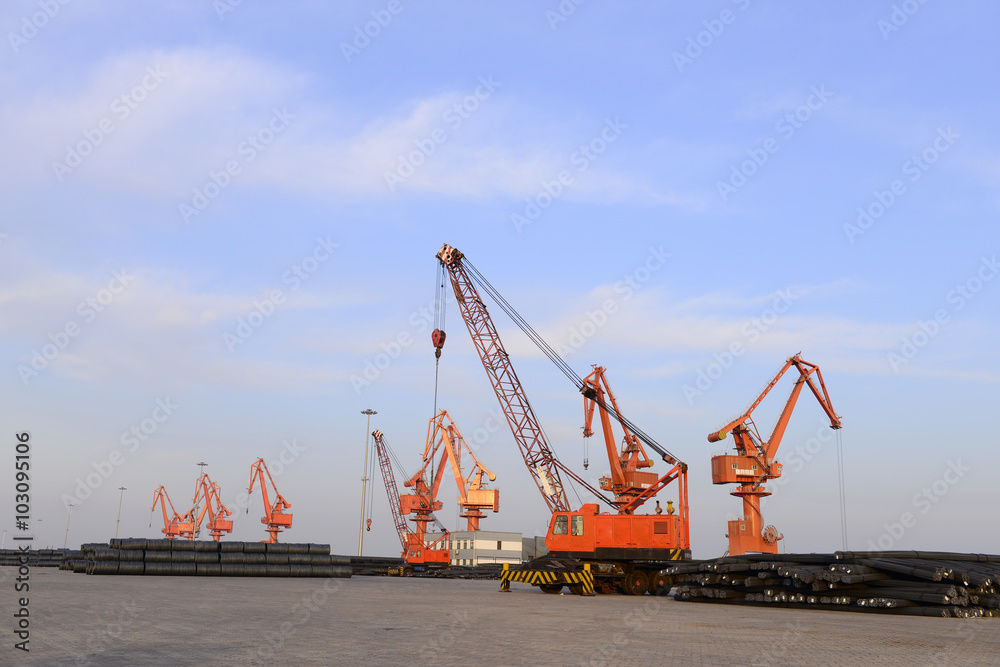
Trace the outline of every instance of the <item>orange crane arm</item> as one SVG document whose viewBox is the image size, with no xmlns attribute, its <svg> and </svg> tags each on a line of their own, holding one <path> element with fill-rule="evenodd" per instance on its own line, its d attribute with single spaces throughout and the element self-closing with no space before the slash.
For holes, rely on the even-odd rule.
<svg viewBox="0 0 1000 667">
<path fill-rule="evenodd" d="M 382 432 L 377 430 L 372 433 L 385 487 L 389 497 L 390 507 L 398 537 L 405 553 L 408 544 L 407 537 L 410 532 L 406 522 L 400 511 L 401 506 L 399 493 L 395 478 Z"/>
<path fill-rule="evenodd" d="M 178 515 L 171 502 L 164 486 L 160 485 L 154 492 L 154 496 L 151 511 L 155 510 L 157 502 L 161 503 L 164 525 L 165 528 L 169 527 L 172 520 L 180 521 L 181 517 Z M 173 520 L 168 516 L 166 506 L 169 503 L 170 509 L 173 514 Z"/>
<path fill-rule="evenodd" d="M 791 415 L 804 384 L 809 386 L 812 392 L 831 421 L 831 428 L 838 429 L 842 427 L 841 419 L 834 410 L 819 367 L 802 359 L 799 353 L 787 359 L 784 365 L 756 399 L 744 413 L 720 429 L 708 435 L 708 442 L 717 442 L 725 438 L 728 433 L 738 428 L 749 430 L 744 424 L 748 422 L 752 425 L 752 413 L 786 372 L 794 366 L 800 373 L 790 396 L 778 419 L 770 438 L 764 445 L 763 455 L 767 458 L 773 458 L 786 429 Z M 819 386 L 811 378 L 814 373 Z"/>
</svg>

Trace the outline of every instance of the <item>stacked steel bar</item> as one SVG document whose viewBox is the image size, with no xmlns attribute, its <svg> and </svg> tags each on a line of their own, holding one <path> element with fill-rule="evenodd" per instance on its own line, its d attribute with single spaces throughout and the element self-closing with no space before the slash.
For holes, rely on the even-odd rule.
<svg viewBox="0 0 1000 667">
<path fill-rule="evenodd" d="M 663 570 L 673 580 L 675 600 L 696 601 L 916 615 L 965 617 L 1000 616 L 1000 556 L 941 552 L 900 552 L 837 552 L 833 554 L 754 554 L 681 564 Z M 670 591 L 663 587 L 657 593 L 665 595 Z"/>
<path fill-rule="evenodd" d="M 100 575 L 221 576 L 315 577 L 351 577 L 350 557 L 330 555 L 330 545 L 281 543 L 195 541 L 178 540 L 122 538 L 111 540 L 108 544 L 94 543 L 82 545 L 82 556 L 67 557 L 64 569 Z"/>
<path fill-rule="evenodd" d="M 63 570 L 62 563 L 67 554 L 80 554 L 66 549 L 32 549 L 24 552 L 18 549 L 2 549 L 0 553 L 0 566 L 14 566 L 27 565 L 31 567 L 59 567 Z"/>
</svg>

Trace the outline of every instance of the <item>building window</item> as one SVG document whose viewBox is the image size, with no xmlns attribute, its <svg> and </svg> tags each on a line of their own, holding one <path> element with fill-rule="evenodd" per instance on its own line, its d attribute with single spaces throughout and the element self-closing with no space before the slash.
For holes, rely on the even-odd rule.
<svg viewBox="0 0 1000 667">
<path fill-rule="evenodd" d="M 502 549 L 502 543 L 499 539 L 497 542 L 497 551 L 501 551 Z"/>
</svg>

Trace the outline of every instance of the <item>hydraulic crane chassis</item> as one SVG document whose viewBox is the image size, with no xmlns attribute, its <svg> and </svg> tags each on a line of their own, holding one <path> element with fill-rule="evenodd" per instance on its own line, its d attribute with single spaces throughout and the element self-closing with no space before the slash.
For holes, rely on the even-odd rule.
<svg viewBox="0 0 1000 667">
<path fill-rule="evenodd" d="M 690 550 L 672 549 L 668 550 L 654 550 L 663 553 L 649 554 L 650 559 L 636 557 L 619 559 L 596 557 L 592 554 L 551 553 L 514 568 L 505 564 L 501 576 L 501 592 L 509 592 L 511 581 L 526 583 L 536 586 L 547 593 L 559 593 L 565 585 L 571 593 L 579 595 L 620 592 L 631 595 L 655 594 L 659 588 L 669 588 L 672 583 L 670 576 L 660 574 L 663 569 L 680 561 L 692 560 Z"/>
</svg>

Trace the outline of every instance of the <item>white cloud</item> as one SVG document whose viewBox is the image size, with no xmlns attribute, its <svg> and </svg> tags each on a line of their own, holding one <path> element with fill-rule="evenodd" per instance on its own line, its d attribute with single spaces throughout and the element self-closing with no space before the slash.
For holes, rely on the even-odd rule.
<svg viewBox="0 0 1000 667">
<path fill-rule="evenodd" d="M 548 128 L 544 115 L 515 99 L 502 82 L 470 111 L 474 92 L 486 93 L 479 81 L 470 81 L 466 88 L 441 92 L 393 106 L 359 111 L 344 105 L 318 104 L 310 98 L 310 75 L 229 49 L 182 48 L 170 51 L 144 51 L 112 56 L 97 64 L 87 78 L 63 89 L 35 89 L 29 80 L 12 80 L 13 91 L 0 108 L 0 142 L 22 158 L 0 166 L 0 173 L 8 183 L 69 183 L 122 192 L 152 193 L 186 200 L 216 172 L 235 160 L 241 171 L 232 181 L 235 187 L 267 186 L 334 196 L 393 196 L 385 177 L 413 155 L 420 164 L 394 188 L 397 195 L 427 193 L 470 198 L 535 196 L 562 171 L 571 171 L 573 182 L 561 197 L 568 201 L 611 201 L 634 200 L 699 208 L 704 201 L 646 181 L 626 169 L 629 152 L 619 137 L 585 167 L 572 159 L 579 147 L 600 137 L 607 119 L 589 117 Z M 251 160 L 244 151 L 247 138 L 266 129 L 276 108 L 295 117 Z M 73 152 L 83 157 L 76 167 Z"/>
</svg>

